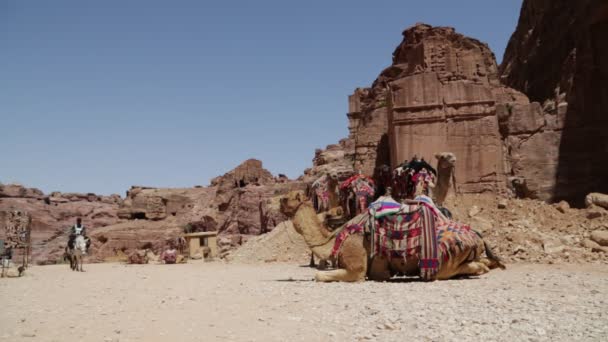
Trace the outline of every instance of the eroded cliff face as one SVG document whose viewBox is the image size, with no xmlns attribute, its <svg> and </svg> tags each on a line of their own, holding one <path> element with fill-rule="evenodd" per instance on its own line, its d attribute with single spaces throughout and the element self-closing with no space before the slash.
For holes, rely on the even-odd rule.
<svg viewBox="0 0 608 342">
<path fill-rule="evenodd" d="M 60 260 L 67 240 L 69 228 L 75 224 L 78 217 L 82 218 L 84 225 L 91 231 L 104 226 L 111 225 L 122 221 L 117 214 L 119 207 L 122 203 L 120 195 L 101 196 L 90 193 L 83 194 L 79 193 L 66 193 L 54 192 L 48 195 L 37 189 L 14 185 L 0 185 L 0 211 L 17 210 L 28 212 L 32 219 L 31 225 L 32 255 L 34 262 L 43 263 L 54 263 Z"/>
<path fill-rule="evenodd" d="M 253 236 L 269 232 L 286 218 L 279 210 L 279 198 L 291 190 L 304 190 L 306 183 L 289 180 L 285 177 L 274 177 L 268 170 L 264 169 L 261 160 L 249 159 L 228 173 L 212 180 L 212 185 L 208 187 L 180 188 L 159 188 L 140 186 L 132 186 L 123 200 L 119 195 L 99 196 L 94 194 L 62 193 L 56 192 L 46 195 L 39 190 L 18 185 L 0 185 L 0 210 L 20 210 L 30 213 L 32 220 L 33 261 L 37 263 L 51 263 L 60 262 L 68 237 L 69 229 L 79 216 L 92 239 L 91 261 L 114 260 L 131 252 L 136 249 L 151 248 L 159 252 L 168 241 L 184 234 L 185 230 L 202 231 L 218 231 L 220 247 L 224 253 Z"/>
<path fill-rule="evenodd" d="M 498 68 L 493 54 L 486 44 L 458 33 L 452 28 L 418 24 L 403 32 L 403 40 L 394 51 L 392 65 L 384 70 L 369 88 L 357 88 L 349 98 L 349 137 L 338 144 L 316 152 L 313 167 L 307 174 L 316 176 L 328 169 L 361 170 L 367 174 L 376 174 L 382 164 L 394 167 L 415 155 L 434 162 L 434 153 L 452 151 L 458 158 L 456 174 L 459 189 L 465 193 L 494 192 L 510 192 L 519 196 L 551 201 L 565 199 L 579 204 L 590 191 L 608 192 L 608 178 L 604 175 L 608 165 L 608 43 L 608 4 L 601 1 L 558 1 L 530 0 L 524 2 L 519 25 L 507 48 L 502 66 Z"/>
<path fill-rule="evenodd" d="M 261 160 L 249 159 L 224 175 L 214 178 L 211 182 L 211 186 L 179 189 L 135 186 L 130 189 L 118 212 L 123 222 L 97 230 L 93 233 L 95 254 L 99 259 L 106 259 L 141 248 L 151 248 L 159 252 L 168 240 L 184 234 L 185 230 L 198 231 L 218 231 L 220 248 L 224 253 L 246 241 L 250 237 L 269 232 L 286 218 L 279 210 L 279 198 L 290 190 L 305 189 L 305 183 L 288 180 L 284 177 L 274 177 L 268 170 L 264 169 Z"/>
<path fill-rule="evenodd" d="M 516 114 L 524 115 L 536 109 L 522 93 L 504 86 L 499 81 L 498 68 L 493 54 L 487 45 L 477 40 L 459 34 L 452 28 L 417 24 L 403 32 L 403 40 L 394 51 L 392 65 L 383 71 L 369 89 L 358 88 L 349 98 L 349 136 L 344 146 L 354 146 L 350 149 L 344 149 L 345 158 L 350 161 L 354 171 L 359 169 L 368 174 L 376 174 L 380 166 L 387 165 L 393 168 L 416 155 L 435 164 L 435 153 L 447 151 L 455 153 L 459 159 L 456 172 L 460 191 L 472 193 L 488 191 L 499 192 L 506 191 L 509 177 L 517 175 L 508 157 L 509 151 L 505 142 L 512 131 L 527 132 L 535 129 L 524 124 L 512 129 L 508 122 L 516 120 L 511 109 L 516 108 Z"/>
<path fill-rule="evenodd" d="M 545 118 L 545 125 L 524 137 L 514 135 L 508 145 L 513 149 L 512 160 L 517 169 L 525 170 L 527 182 L 539 182 L 542 198 L 555 200 L 564 199 L 581 205 L 585 195 L 591 191 L 608 192 L 608 178 L 605 171 L 608 166 L 608 84 L 608 2 L 600 0 L 524 0 L 519 23 L 508 45 L 500 70 L 504 84 L 519 90 L 541 105 L 533 114 L 519 119 L 528 122 Z"/>
</svg>

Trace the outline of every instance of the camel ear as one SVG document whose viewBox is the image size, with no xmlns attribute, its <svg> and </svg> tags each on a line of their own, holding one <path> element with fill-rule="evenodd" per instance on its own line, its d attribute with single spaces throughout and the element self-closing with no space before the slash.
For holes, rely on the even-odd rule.
<svg viewBox="0 0 608 342">
<path fill-rule="evenodd" d="M 439 160 L 441 158 L 441 154 L 440 153 L 436 153 L 438 154 L 435 154 L 435 158 Z"/>
<path fill-rule="evenodd" d="M 298 201 L 301 201 L 301 194 L 298 192 L 296 195 L 295 199 Z"/>
</svg>

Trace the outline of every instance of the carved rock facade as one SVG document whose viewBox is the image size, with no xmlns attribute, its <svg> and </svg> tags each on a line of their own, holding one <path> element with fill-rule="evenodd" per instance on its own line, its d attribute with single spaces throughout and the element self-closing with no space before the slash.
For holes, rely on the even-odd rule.
<svg viewBox="0 0 608 342">
<path fill-rule="evenodd" d="M 434 163 L 434 155 L 439 152 L 447 151 L 455 153 L 459 160 L 456 172 L 459 188 L 464 192 L 502 191 L 506 189 L 508 175 L 512 173 L 497 114 L 502 107 L 511 108 L 516 107 L 521 111 L 528 111 L 530 105 L 526 95 L 500 85 L 497 65 L 493 54 L 486 44 L 457 33 L 451 28 L 418 24 L 403 32 L 404 40 L 393 53 L 393 64 L 382 72 L 370 89 L 358 89 L 349 98 L 349 138 L 354 144 L 354 169 L 360 169 L 367 174 L 375 174 L 380 166 L 388 165 L 393 168 L 416 155 Z"/>
</svg>

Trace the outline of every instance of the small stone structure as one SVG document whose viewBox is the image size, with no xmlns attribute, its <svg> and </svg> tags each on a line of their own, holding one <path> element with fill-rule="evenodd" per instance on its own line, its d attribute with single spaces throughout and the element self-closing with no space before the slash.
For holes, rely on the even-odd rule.
<svg viewBox="0 0 608 342">
<path fill-rule="evenodd" d="M 217 246 L 217 231 L 210 231 L 208 232 L 200 232 L 185 234 L 184 237 L 187 242 L 189 253 L 189 257 L 192 258 L 197 254 L 204 255 L 203 250 L 204 246 L 209 248 L 209 257 L 215 257 L 218 255 Z"/>
</svg>

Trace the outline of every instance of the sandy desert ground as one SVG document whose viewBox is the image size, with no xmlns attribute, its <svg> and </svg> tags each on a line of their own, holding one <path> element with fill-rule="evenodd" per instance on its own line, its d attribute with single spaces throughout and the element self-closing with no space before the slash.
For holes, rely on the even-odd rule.
<svg viewBox="0 0 608 342">
<path fill-rule="evenodd" d="M 93 264 L 85 265 L 85 273 L 71 272 L 66 265 L 32 267 L 21 279 L 0 279 L 0 341 L 289 341 L 345 341 L 362 340 L 385 341 L 463 341 L 607 341 L 608 334 L 608 265 L 516 265 L 505 271 L 496 271 L 477 279 L 464 279 L 430 283 L 401 279 L 386 283 L 321 284 L 311 281 L 315 270 L 294 264 L 263 264 L 253 265 L 199 262 L 182 265 L 145 265 Z"/>
</svg>

